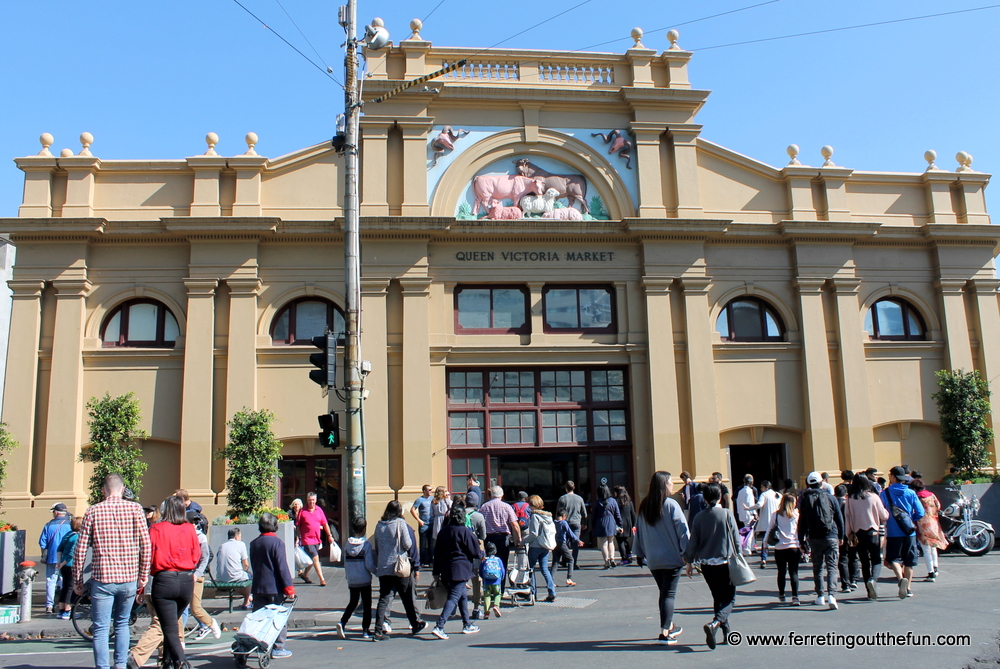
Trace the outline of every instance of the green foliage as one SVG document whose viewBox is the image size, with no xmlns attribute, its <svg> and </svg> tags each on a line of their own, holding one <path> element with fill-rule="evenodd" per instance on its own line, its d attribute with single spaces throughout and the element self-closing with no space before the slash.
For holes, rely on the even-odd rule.
<svg viewBox="0 0 1000 669">
<path fill-rule="evenodd" d="M 462 220 L 474 219 L 476 217 L 472 215 L 472 209 L 471 205 L 467 202 L 461 202 L 458 209 L 458 213 L 456 216 L 457 219 Z"/>
<path fill-rule="evenodd" d="M 939 390 L 931 396 L 936 401 L 939 413 L 941 436 L 951 451 L 950 463 L 960 470 L 962 478 L 971 478 L 973 474 L 990 465 L 988 446 L 995 434 L 986 422 L 991 410 L 989 398 L 990 393 L 987 380 L 977 371 L 967 373 L 962 370 L 950 371 L 942 370 L 936 373 Z"/>
<path fill-rule="evenodd" d="M 2 507 L 2 496 L 3 484 L 7 476 L 6 468 L 7 464 L 6 458 L 14 448 L 18 447 L 18 443 L 9 432 L 5 423 L 0 422 L 0 507 Z"/>
<path fill-rule="evenodd" d="M 148 434 L 137 427 L 141 418 L 140 404 L 132 392 L 112 398 L 108 392 L 100 399 L 92 397 L 86 405 L 90 418 L 88 422 L 91 444 L 80 452 L 80 460 L 96 463 L 89 484 L 89 504 L 95 504 L 103 499 L 102 487 L 105 477 L 109 474 L 116 473 L 122 476 L 126 487 L 138 496 L 142 486 L 142 478 L 148 466 L 142 459 L 142 451 L 137 441 L 148 438 Z"/>
<path fill-rule="evenodd" d="M 594 220 L 609 220 L 609 215 L 600 196 L 593 196 L 590 201 L 590 214 Z"/>
<path fill-rule="evenodd" d="M 275 495 L 279 471 L 276 463 L 281 457 L 282 444 L 275 436 L 271 428 L 275 416 L 268 410 L 251 411 L 245 408 L 236 413 L 228 425 L 230 429 L 228 443 L 216 456 L 227 460 L 227 486 L 229 493 L 229 514 L 239 517 L 258 513 L 265 503 L 271 502 Z"/>
</svg>

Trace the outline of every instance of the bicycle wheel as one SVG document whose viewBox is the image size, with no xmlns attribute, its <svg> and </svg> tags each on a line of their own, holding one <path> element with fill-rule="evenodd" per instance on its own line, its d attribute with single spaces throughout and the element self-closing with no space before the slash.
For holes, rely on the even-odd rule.
<svg viewBox="0 0 1000 669">
<path fill-rule="evenodd" d="M 144 602 L 136 602 L 133 606 L 129 622 L 131 627 L 139 623 L 148 626 L 151 620 L 151 615 L 148 608 Z"/>
<path fill-rule="evenodd" d="M 71 611 L 71 616 L 73 627 L 81 637 L 88 641 L 93 641 L 91 610 L 91 602 L 89 596 L 83 594 L 73 605 Z"/>
</svg>

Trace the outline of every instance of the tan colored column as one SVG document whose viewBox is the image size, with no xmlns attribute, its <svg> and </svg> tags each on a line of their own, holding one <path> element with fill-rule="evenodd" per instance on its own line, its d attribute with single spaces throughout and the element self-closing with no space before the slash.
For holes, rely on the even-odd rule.
<svg viewBox="0 0 1000 669">
<path fill-rule="evenodd" d="M 230 310 L 227 359 L 226 421 L 231 420 L 234 414 L 244 408 L 252 410 L 256 408 L 257 394 L 256 326 L 257 314 L 257 297 L 261 282 L 259 278 L 230 278 L 225 281 L 230 290 Z"/>
<path fill-rule="evenodd" d="M 1000 288 L 1000 281 L 976 279 L 972 284 L 977 303 L 978 321 L 977 331 L 982 362 L 982 374 L 988 380 L 994 380 L 1000 377 L 1000 342 L 996 336 L 1000 331 L 1000 310 L 998 310 L 998 288 Z M 1000 403 L 993 401 L 991 405 L 991 425 L 994 430 L 1000 430 Z M 1000 437 L 995 437 L 990 449 L 995 468 L 1000 464 L 1000 448 L 998 444 Z"/>
<path fill-rule="evenodd" d="M 841 468 L 860 470 L 870 466 L 875 461 L 875 457 L 871 410 L 871 403 L 864 349 L 864 341 L 868 335 L 863 331 L 858 296 L 859 281 L 854 279 L 835 279 L 833 283 L 836 293 L 838 320 L 839 357 L 843 382 L 843 393 L 847 427 L 846 440 L 846 462 L 841 462 Z"/>
<path fill-rule="evenodd" d="M 943 305 L 944 327 L 947 344 L 948 365 L 951 370 L 959 370 L 972 371 L 974 367 L 971 348 L 968 319 L 966 311 L 964 289 L 966 281 L 961 279 L 940 279 L 935 283 L 941 295 Z"/>
<path fill-rule="evenodd" d="M 259 217 L 262 213 L 261 191 L 262 177 L 262 172 L 267 163 L 267 158 L 255 155 L 244 155 L 228 158 L 228 166 L 236 172 L 236 182 L 235 197 L 232 212 L 233 217 Z"/>
<path fill-rule="evenodd" d="M 666 129 L 664 125 L 655 123 L 633 122 L 629 125 L 636 137 L 636 163 L 639 191 L 638 216 L 642 218 L 665 218 L 667 214 L 664 202 L 660 152 L 661 138 Z"/>
<path fill-rule="evenodd" d="M 692 432 L 693 442 L 692 475 L 698 478 L 707 478 L 714 470 L 722 471 L 716 386 L 708 294 L 710 283 L 708 278 L 684 277 L 683 282 L 686 324 L 687 363 L 689 375 Z"/>
<path fill-rule="evenodd" d="M 365 461 L 368 493 L 392 495 L 389 483 L 389 404 L 386 303 L 388 279 L 362 279 L 361 288 L 363 323 L 363 337 L 362 341 L 363 357 L 372 362 L 372 372 L 364 378 L 364 388 L 369 393 L 363 404 L 365 424 Z"/>
<path fill-rule="evenodd" d="M 403 196 L 401 210 L 402 216 L 429 216 L 427 192 L 427 178 L 413 178 L 427 173 L 427 140 L 435 119 L 427 117 L 415 118 L 400 119 L 399 124 L 403 141 Z"/>
<path fill-rule="evenodd" d="M 217 217 L 221 215 L 220 192 L 220 174 L 227 164 L 226 158 L 215 155 L 201 155 L 187 158 L 187 163 L 194 173 L 194 182 L 192 196 L 192 201 L 189 211 L 190 216 L 197 217 Z"/>
<path fill-rule="evenodd" d="M 93 217 L 94 189 L 96 173 L 100 168 L 100 159 L 92 156 L 81 156 L 64 157 L 59 159 L 59 166 L 67 172 L 66 193 L 65 202 L 62 208 L 62 216 L 66 218 L 82 218 Z"/>
<path fill-rule="evenodd" d="M 929 223 L 958 223 L 954 208 L 951 191 L 951 184 L 957 181 L 958 177 L 956 174 L 947 172 L 925 172 L 922 177 L 924 183 L 929 212 Z"/>
<path fill-rule="evenodd" d="M 696 140 L 702 126 L 693 126 L 677 127 L 670 127 L 670 133 L 674 143 L 674 154 L 677 204 L 677 218 L 699 218 L 703 216 L 698 178 L 698 170 Z"/>
<path fill-rule="evenodd" d="M 787 166 L 782 169 L 782 174 L 786 181 L 789 199 L 790 219 L 798 221 L 817 221 L 817 215 L 812 188 L 812 180 L 817 176 L 818 170 L 812 167 L 802 166 Z"/>
<path fill-rule="evenodd" d="M 853 169 L 836 167 L 819 168 L 826 195 L 827 209 L 827 220 L 834 221 L 845 221 L 850 220 L 851 213 L 847 197 L 846 182 L 853 173 Z"/>
<path fill-rule="evenodd" d="M 33 156 L 15 159 L 16 164 L 25 174 L 22 203 L 18 212 L 18 217 L 52 217 L 52 177 L 57 164 L 55 158 L 50 156 Z"/>
<path fill-rule="evenodd" d="M 986 208 L 985 195 L 984 191 L 990 179 L 989 174 L 962 172 L 959 178 L 962 189 L 961 195 L 964 213 L 964 222 L 970 224 L 990 225 L 991 220 Z"/>
<path fill-rule="evenodd" d="M 632 73 L 632 85 L 636 87 L 641 87 L 645 88 L 654 86 L 651 63 L 656 54 L 655 49 L 647 49 L 641 46 L 626 50 L 626 57 L 631 65 Z"/>
<path fill-rule="evenodd" d="M 7 456 L 7 477 L 4 488 L 4 506 L 13 507 L 30 507 L 34 440 L 41 312 L 41 296 L 44 283 L 40 281 L 12 280 L 7 283 L 13 293 L 6 368 L 5 389 L 3 405 L 3 421 L 12 435 L 21 445 Z"/>
<path fill-rule="evenodd" d="M 660 469 L 678 473 L 683 467 L 673 334 L 670 294 L 671 278 L 643 277 L 643 286 L 645 291 L 646 321 L 648 344 L 649 401 L 654 471 Z"/>
<path fill-rule="evenodd" d="M 362 117 L 362 153 L 364 157 L 361 175 L 361 195 L 360 216 L 383 216 L 389 214 L 387 185 L 388 159 L 388 134 L 395 121 L 386 117 Z"/>
<path fill-rule="evenodd" d="M 802 364 L 804 383 L 807 430 L 803 454 L 807 471 L 822 469 L 835 469 L 839 459 L 835 409 L 828 342 L 824 315 L 823 294 L 824 278 L 799 278 L 795 282 L 799 295 L 803 345 Z"/>
<path fill-rule="evenodd" d="M 56 309 L 52 352 L 44 454 L 43 493 L 37 498 L 64 501 L 77 501 L 86 497 L 82 463 L 77 460 L 81 450 L 84 412 L 82 352 L 86 309 L 86 295 L 91 291 L 91 283 L 85 279 L 58 279 L 52 282 L 56 290 Z"/>
<path fill-rule="evenodd" d="M 446 457 L 446 448 L 443 444 L 436 450 L 432 441 L 432 426 L 430 388 L 429 307 L 428 302 L 431 279 L 423 277 L 400 278 L 403 298 L 403 331 L 405 335 L 403 346 L 403 406 L 402 413 L 403 435 L 403 462 L 392 464 L 402 469 L 404 486 L 420 486 L 424 482 L 432 480 L 432 459 L 439 449 L 441 457 Z"/>
<path fill-rule="evenodd" d="M 544 324 L 543 301 L 542 293 L 545 284 L 541 282 L 528 282 L 529 296 L 529 310 L 531 333 L 530 338 L 531 344 L 541 344 L 545 343 Z"/>
<path fill-rule="evenodd" d="M 215 495 L 212 489 L 213 434 L 214 356 L 215 295 L 218 283 L 216 279 L 190 278 L 183 280 L 188 292 L 185 335 L 180 458 L 180 483 L 199 504 L 215 504 Z"/>
</svg>

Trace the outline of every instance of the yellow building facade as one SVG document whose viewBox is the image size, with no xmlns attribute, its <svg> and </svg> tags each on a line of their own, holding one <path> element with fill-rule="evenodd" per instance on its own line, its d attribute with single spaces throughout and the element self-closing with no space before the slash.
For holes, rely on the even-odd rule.
<svg viewBox="0 0 1000 669">
<path fill-rule="evenodd" d="M 372 363 L 364 405 L 368 503 L 373 516 L 395 494 L 408 503 L 427 482 L 463 492 L 467 471 L 552 500 L 568 478 L 589 496 L 603 480 L 641 494 L 653 470 L 797 480 L 810 470 L 881 469 L 903 461 L 934 479 L 945 471 L 947 452 L 938 435 L 934 371 L 980 368 L 990 380 L 1000 374 L 1000 316 L 994 258 L 1000 235 L 990 223 L 983 195 L 989 176 L 973 171 L 965 153 L 954 171 L 930 163 L 922 173 L 876 173 L 836 166 L 828 149 L 817 167 L 789 146 L 790 164 L 775 168 L 705 140 L 696 115 L 710 95 L 688 81 L 689 53 L 674 45 L 661 53 L 638 45 L 621 55 L 435 47 L 417 36 L 369 57 L 365 99 L 465 58 L 469 62 L 448 75 L 365 108 L 361 123 L 362 357 Z M 100 160 L 85 134 L 83 148 L 54 156 L 44 135 L 40 154 L 15 159 L 26 179 L 19 217 L 0 221 L 17 249 L 3 419 L 22 446 L 11 455 L 3 505 L 11 522 L 39 528 L 56 501 L 83 512 L 88 465 L 77 460 L 88 439 L 85 404 L 91 396 L 135 392 L 141 403 L 148 470 L 140 497 L 149 504 L 183 486 L 212 518 L 226 509 L 225 464 L 213 456 L 226 442 L 226 423 L 241 407 L 270 409 L 284 447 L 280 504 L 316 488 L 336 520 L 342 507 L 343 454 L 320 447 L 316 419 L 328 406 L 308 377 L 309 337 L 340 324 L 344 297 L 342 214 L 343 159 L 328 141 L 275 159 L 258 155 L 252 132 L 243 155 L 219 156 L 212 135 L 205 154 L 177 160 Z"/>
</svg>

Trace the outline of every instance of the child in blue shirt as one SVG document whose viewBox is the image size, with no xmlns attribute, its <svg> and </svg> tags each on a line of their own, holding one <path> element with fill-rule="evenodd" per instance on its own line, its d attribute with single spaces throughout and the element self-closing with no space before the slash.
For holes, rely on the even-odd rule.
<svg viewBox="0 0 1000 669">
<path fill-rule="evenodd" d="M 574 570 L 573 547 L 582 547 L 583 543 L 573 531 L 567 521 L 567 514 L 565 510 L 561 510 L 555 523 L 556 531 L 556 554 L 567 568 L 567 575 L 566 586 L 574 586 L 577 584 L 572 580 L 573 568 Z"/>
<path fill-rule="evenodd" d="M 498 618 L 502 616 L 499 607 L 501 599 L 501 586 L 506 574 L 506 568 L 501 559 L 496 555 L 497 549 L 494 543 L 486 541 L 485 548 L 486 557 L 480 563 L 479 574 L 483 581 L 484 619 L 489 619 L 491 611 Z"/>
</svg>

